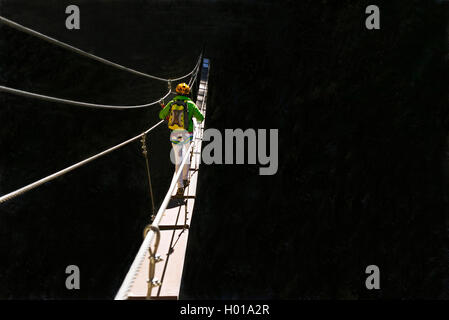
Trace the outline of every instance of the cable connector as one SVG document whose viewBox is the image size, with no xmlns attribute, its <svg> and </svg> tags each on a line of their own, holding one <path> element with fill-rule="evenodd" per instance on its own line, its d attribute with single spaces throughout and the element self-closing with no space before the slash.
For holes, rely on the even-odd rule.
<svg viewBox="0 0 449 320">
<path fill-rule="evenodd" d="M 142 134 L 141 139 L 142 147 L 141 145 L 143 155 L 146 157 L 147 157 L 147 153 L 146 140 L 146 134 Z"/>
<path fill-rule="evenodd" d="M 170 91 L 172 91 L 172 81 L 170 78 L 167 82 L 169 92 Z"/>
</svg>

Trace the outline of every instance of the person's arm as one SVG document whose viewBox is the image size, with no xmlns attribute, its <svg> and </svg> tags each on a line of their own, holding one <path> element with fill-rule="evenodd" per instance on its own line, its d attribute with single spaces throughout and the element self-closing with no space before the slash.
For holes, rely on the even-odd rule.
<svg viewBox="0 0 449 320">
<path fill-rule="evenodd" d="M 204 116 L 200 111 L 194 102 L 190 102 L 192 107 L 192 115 L 196 118 L 198 122 L 202 122 L 204 120 Z"/>
<path fill-rule="evenodd" d="M 171 101 L 160 111 L 159 116 L 159 118 L 163 120 L 164 119 L 167 117 L 170 111 L 170 106 L 171 108 L 172 101 Z"/>
</svg>

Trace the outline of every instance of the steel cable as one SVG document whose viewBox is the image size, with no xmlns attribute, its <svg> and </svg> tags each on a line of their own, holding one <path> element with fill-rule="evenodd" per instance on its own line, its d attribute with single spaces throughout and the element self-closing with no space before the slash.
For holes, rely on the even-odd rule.
<svg viewBox="0 0 449 320">
<path fill-rule="evenodd" d="M 43 184 L 53 180 L 65 174 L 86 164 L 96 159 L 120 148 L 142 137 L 142 135 L 147 134 L 164 122 L 163 119 L 156 124 L 151 127 L 144 132 L 136 136 L 97 154 L 68 167 L 46 177 L 36 181 L 21 188 L 0 197 L 0 204 L 12 199 L 29 191 Z"/>
<path fill-rule="evenodd" d="M 190 75 L 194 72 L 195 68 L 190 72 L 186 75 L 176 78 L 172 79 L 168 79 L 147 74 L 127 67 L 121 65 L 100 57 L 84 51 L 80 49 L 50 37 L 31 29 L 19 24 L 4 17 L 0 15 L 0 22 L 10 27 L 15 29 L 26 33 L 39 38 L 43 40 L 66 49 L 81 55 L 92 59 L 115 68 L 122 70 L 141 76 L 160 81 L 168 82 L 171 81 L 177 81 L 186 77 Z"/>
<path fill-rule="evenodd" d="M 171 90 L 167 93 L 161 98 L 156 101 L 151 102 L 146 104 L 138 105 L 120 106 L 122 105 L 108 105 L 89 103 L 72 100 L 53 97 L 51 96 L 42 95 L 26 91 L 16 89 L 4 86 L 0 86 L 0 92 L 4 92 L 12 94 L 29 98 L 33 98 L 46 101 L 59 103 L 78 106 L 83 107 L 91 108 L 114 109 L 132 109 L 148 107 L 156 104 L 170 95 Z"/>
<path fill-rule="evenodd" d="M 4 92 L 20 96 L 42 100 L 46 101 L 59 103 L 84 107 L 91 108 L 114 109 L 130 109 L 143 108 L 151 106 L 156 104 L 163 100 L 169 96 L 171 92 L 171 88 L 170 87 L 169 92 L 159 99 L 155 101 L 149 103 L 138 105 L 131 105 L 127 106 L 119 105 L 109 105 L 90 103 L 60 98 L 30 92 L 9 87 L 4 86 L 0 86 L 0 92 Z M 195 77 L 195 82 L 197 76 L 200 63 L 202 55 L 201 54 L 194 69 L 190 74 L 184 77 L 191 76 L 190 82 L 192 82 L 192 78 Z"/>
</svg>

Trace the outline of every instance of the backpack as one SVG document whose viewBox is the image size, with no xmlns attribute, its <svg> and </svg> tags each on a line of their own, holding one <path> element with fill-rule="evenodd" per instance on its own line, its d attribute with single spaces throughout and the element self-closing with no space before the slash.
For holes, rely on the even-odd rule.
<svg viewBox="0 0 449 320">
<path fill-rule="evenodd" d="M 187 101 L 179 100 L 174 100 L 170 108 L 168 123 L 168 128 L 172 130 L 182 129 L 187 130 L 188 126 L 188 106 Z"/>
</svg>

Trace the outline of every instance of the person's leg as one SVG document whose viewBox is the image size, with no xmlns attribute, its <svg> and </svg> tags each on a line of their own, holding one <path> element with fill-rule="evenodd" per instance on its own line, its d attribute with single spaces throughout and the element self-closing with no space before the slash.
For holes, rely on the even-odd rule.
<svg viewBox="0 0 449 320">
<path fill-rule="evenodd" d="M 182 179 L 184 181 L 188 181 L 188 176 L 190 165 L 190 155 L 187 155 L 188 158 L 184 167 L 183 166 Z M 189 143 L 185 143 L 183 146 L 183 157 L 186 156 L 188 150 L 190 146 L 190 141 Z M 186 184 L 186 183 L 183 183 L 184 187 L 188 186 Z"/>
<path fill-rule="evenodd" d="M 184 189 L 187 185 L 183 182 L 188 179 L 188 171 L 190 167 L 190 157 L 189 155 L 183 168 L 179 168 L 189 148 L 191 139 L 191 135 L 185 130 L 172 131 L 170 140 L 172 141 L 173 150 L 175 155 L 176 171 L 183 170 L 179 176 L 178 181 L 178 188 L 177 195 L 181 195 L 184 193 Z"/>
<path fill-rule="evenodd" d="M 172 143 L 173 150 L 175 158 L 175 173 L 178 172 L 179 168 L 180 165 L 182 161 L 183 151 L 183 146 L 182 144 L 178 144 Z M 180 188 L 184 187 L 183 182 L 182 174 L 181 174 L 178 179 L 178 188 Z"/>
</svg>

